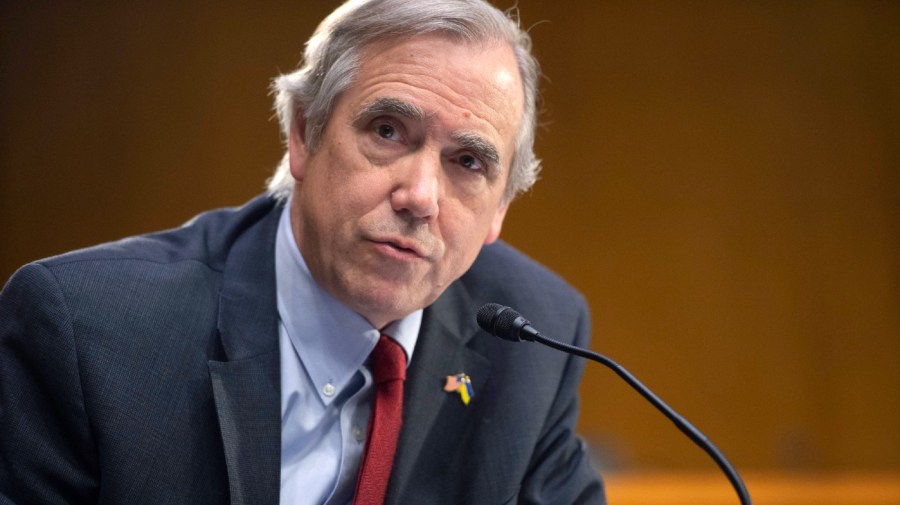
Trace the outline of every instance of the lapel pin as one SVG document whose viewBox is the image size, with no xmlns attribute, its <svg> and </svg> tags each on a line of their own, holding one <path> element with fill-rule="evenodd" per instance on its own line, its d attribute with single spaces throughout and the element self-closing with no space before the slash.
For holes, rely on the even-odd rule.
<svg viewBox="0 0 900 505">
<path fill-rule="evenodd" d="M 472 388 L 471 381 L 468 375 L 463 373 L 447 376 L 443 390 L 450 393 L 455 392 L 459 394 L 464 405 L 468 405 L 471 399 L 474 395 Z"/>
</svg>

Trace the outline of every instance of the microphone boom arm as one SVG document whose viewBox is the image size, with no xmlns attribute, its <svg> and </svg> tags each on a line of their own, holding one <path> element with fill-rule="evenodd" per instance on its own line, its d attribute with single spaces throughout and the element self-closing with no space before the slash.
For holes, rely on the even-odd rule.
<svg viewBox="0 0 900 505">
<path fill-rule="evenodd" d="M 558 341 L 543 335 L 535 331 L 532 335 L 535 341 L 556 349 L 595 361 L 607 367 L 613 371 L 661 412 L 683 433 L 708 454 L 725 474 L 739 496 L 742 505 L 753 505 L 749 494 L 739 474 L 719 449 L 701 432 L 688 421 L 677 413 L 626 369 L 611 359 L 603 355 Z"/>
</svg>

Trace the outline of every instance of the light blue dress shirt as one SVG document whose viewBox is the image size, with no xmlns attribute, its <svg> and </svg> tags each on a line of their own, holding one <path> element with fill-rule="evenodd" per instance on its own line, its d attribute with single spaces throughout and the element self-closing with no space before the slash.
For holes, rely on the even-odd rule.
<svg viewBox="0 0 900 505">
<path fill-rule="evenodd" d="M 422 309 L 380 330 L 375 328 L 364 318 L 337 301 L 316 284 L 296 244 L 291 227 L 289 201 L 281 216 L 275 244 L 275 261 L 281 371 L 281 409 L 282 419 L 281 490 L 280 501 L 282 505 L 313 504 L 345 505 L 352 501 L 364 447 L 374 394 L 368 357 L 383 332 L 400 343 L 411 360 L 421 324 Z"/>
</svg>

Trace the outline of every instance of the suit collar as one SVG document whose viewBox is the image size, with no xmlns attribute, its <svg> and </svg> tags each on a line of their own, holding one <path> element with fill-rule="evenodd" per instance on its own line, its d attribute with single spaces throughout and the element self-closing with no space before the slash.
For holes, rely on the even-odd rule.
<svg viewBox="0 0 900 505">
<path fill-rule="evenodd" d="M 268 210 L 258 221 L 249 225 L 243 233 L 236 238 L 227 257 L 223 274 L 223 283 L 220 293 L 218 327 L 228 361 L 244 360 L 258 355 L 277 351 L 277 336 L 278 320 L 277 316 L 274 255 L 275 239 L 281 206 L 270 203 Z M 258 203 L 254 201 L 248 207 Z"/>
<path fill-rule="evenodd" d="M 275 294 L 274 246 L 280 207 L 267 198 L 260 198 L 238 211 L 247 221 L 246 228 L 237 234 L 226 259 L 219 301 L 218 328 L 226 361 L 209 361 L 209 370 L 225 455 L 232 505 L 255 503 L 278 503 L 280 480 L 280 369 L 278 346 L 278 322 Z"/>
</svg>

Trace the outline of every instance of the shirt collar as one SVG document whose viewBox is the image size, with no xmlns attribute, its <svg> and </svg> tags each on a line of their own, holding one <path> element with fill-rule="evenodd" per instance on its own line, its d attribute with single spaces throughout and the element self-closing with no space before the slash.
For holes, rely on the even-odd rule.
<svg viewBox="0 0 900 505">
<path fill-rule="evenodd" d="M 362 366 L 377 343 L 381 333 L 391 336 L 402 346 L 407 356 L 407 364 L 411 361 L 421 325 L 423 310 L 418 310 L 386 326 L 382 332 L 372 326 L 367 320 L 332 297 L 315 282 L 298 248 L 292 232 L 289 200 L 283 210 L 276 237 L 275 258 L 278 312 L 287 335 L 301 360 L 322 402 L 327 405 L 343 391 L 357 370 Z"/>
</svg>

